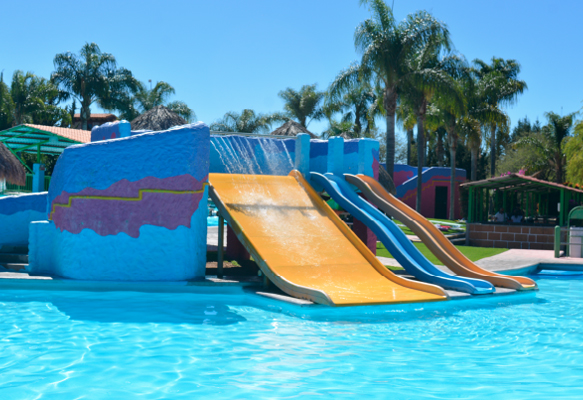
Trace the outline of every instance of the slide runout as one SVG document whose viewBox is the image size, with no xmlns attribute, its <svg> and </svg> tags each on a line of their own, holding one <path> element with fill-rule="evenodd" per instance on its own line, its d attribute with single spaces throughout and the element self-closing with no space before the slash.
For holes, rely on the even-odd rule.
<svg viewBox="0 0 583 400">
<path fill-rule="evenodd" d="M 400 221 L 417 235 L 443 264 L 458 275 L 472 277 L 486 280 L 497 286 L 518 290 L 532 290 L 537 288 L 536 282 L 526 277 L 509 277 L 482 269 L 470 260 L 453 245 L 450 240 L 429 221 L 420 214 L 389 193 L 373 178 L 360 174 L 356 176 L 347 174 L 345 177 L 347 181 L 357 187 L 367 199 L 384 212 Z"/>
<path fill-rule="evenodd" d="M 474 294 L 486 294 L 493 293 L 495 289 L 491 284 L 485 281 L 476 279 L 452 276 L 440 270 L 428 261 L 393 222 L 363 199 L 358 196 L 342 178 L 329 174 L 323 175 L 316 173 L 311 173 L 311 179 L 323 187 L 334 200 L 347 211 L 367 225 L 385 245 L 401 265 L 411 274 L 421 281 L 433 283 L 444 288 Z"/>
<path fill-rule="evenodd" d="M 293 170 L 289 176 L 280 176 L 221 174 L 210 174 L 210 196 L 239 239 L 258 264 L 262 272 L 279 288 L 292 296 L 309 300 L 316 303 L 337 306 L 421 302 L 446 300 L 448 296 L 442 289 L 436 286 L 408 280 L 397 276 L 388 271 L 345 225 L 303 178 L 299 172 Z M 363 248 L 370 254 L 363 253 Z"/>
</svg>

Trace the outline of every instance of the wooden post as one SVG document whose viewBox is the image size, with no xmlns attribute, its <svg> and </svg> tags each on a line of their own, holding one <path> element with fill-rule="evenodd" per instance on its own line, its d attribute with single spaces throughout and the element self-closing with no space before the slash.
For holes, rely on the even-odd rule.
<svg viewBox="0 0 583 400">
<path fill-rule="evenodd" d="M 561 230 L 560 226 L 556 225 L 554 231 L 554 257 L 559 259 L 560 253 L 561 231 Z"/>
<path fill-rule="evenodd" d="M 470 186 L 469 193 L 469 201 L 468 212 L 467 221 L 468 223 L 473 222 L 474 222 L 473 218 L 474 210 L 474 188 Z"/>
<path fill-rule="evenodd" d="M 560 189 L 560 200 L 559 205 L 560 209 L 559 214 L 559 225 L 563 227 L 566 216 L 565 215 L 565 207 L 564 203 L 565 197 L 564 189 Z"/>
<path fill-rule="evenodd" d="M 219 215 L 218 236 L 218 243 L 217 266 L 217 277 L 221 280 L 223 277 L 223 258 L 224 252 L 223 248 L 224 234 L 224 218 Z"/>
</svg>

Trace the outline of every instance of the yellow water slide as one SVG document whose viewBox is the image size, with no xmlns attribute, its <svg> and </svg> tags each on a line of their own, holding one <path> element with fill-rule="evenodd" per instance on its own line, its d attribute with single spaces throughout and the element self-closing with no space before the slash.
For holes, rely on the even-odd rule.
<svg viewBox="0 0 583 400">
<path fill-rule="evenodd" d="M 370 202 L 387 214 L 401 222 L 416 234 L 419 238 L 442 263 L 457 275 L 485 280 L 496 286 L 519 290 L 527 290 L 536 289 L 536 283 L 531 279 L 524 277 L 510 277 L 498 274 L 481 268 L 471 261 L 462 253 L 428 220 L 385 190 L 375 179 L 364 175 L 345 175 L 346 181 L 357 187 Z"/>
<path fill-rule="evenodd" d="M 445 300 L 449 297 L 440 287 L 399 277 L 386 268 L 321 198 L 298 171 L 292 171 L 289 176 L 210 174 L 210 196 L 239 239 L 271 282 L 289 295 L 322 304 L 338 306 L 420 302 Z"/>
</svg>

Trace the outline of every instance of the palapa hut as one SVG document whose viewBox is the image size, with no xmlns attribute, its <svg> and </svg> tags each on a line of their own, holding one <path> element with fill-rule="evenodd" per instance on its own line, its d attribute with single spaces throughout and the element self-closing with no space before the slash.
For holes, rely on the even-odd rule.
<svg viewBox="0 0 583 400">
<path fill-rule="evenodd" d="M 309 134 L 312 139 L 317 139 L 318 137 L 309 131 L 304 127 L 300 124 L 292 120 L 288 120 L 288 121 L 274 131 L 270 133 L 270 135 L 283 136 L 289 136 L 294 137 L 301 133 L 305 133 Z"/>
<path fill-rule="evenodd" d="M 168 129 L 174 126 L 178 126 L 187 124 L 187 121 L 164 106 L 156 106 L 131 121 L 131 130 L 146 130 L 159 131 Z"/>
<path fill-rule="evenodd" d="M 26 183 L 26 173 L 24 167 L 14 155 L 10 151 L 3 143 L 0 143 L 0 181 L 5 181 L 15 185 L 24 186 Z"/>
</svg>

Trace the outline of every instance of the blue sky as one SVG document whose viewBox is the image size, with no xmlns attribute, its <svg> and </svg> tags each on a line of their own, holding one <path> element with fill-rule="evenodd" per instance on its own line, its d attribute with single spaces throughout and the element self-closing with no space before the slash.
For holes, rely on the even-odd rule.
<svg viewBox="0 0 583 400">
<path fill-rule="evenodd" d="M 354 51 L 353 34 L 356 26 L 370 15 L 367 8 L 359 5 L 358 0 L 283 0 L 99 1 L 19 1 L 3 1 L 2 36 L 0 43 L 0 70 L 4 70 L 5 81 L 9 80 L 14 70 L 20 69 L 48 77 L 53 70 L 52 60 L 55 54 L 69 50 L 77 52 L 85 42 L 96 42 L 103 51 L 114 54 L 119 64 L 131 70 L 139 80 L 167 81 L 177 89 L 173 100 L 183 100 L 195 111 L 199 120 L 209 123 L 219 118 L 226 112 L 250 108 L 260 112 L 282 111 L 283 103 L 276 94 L 287 87 L 298 89 L 304 84 L 316 83 L 324 90 L 339 72 L 360 56 Z M 583 80 L 580 73 L 582 62 L 580 17 L 583 13 L 583 1 L 512 0 L 466 1 L 460 0 L 394 0 L 395 17 L 400 21 L 408 14 L 421 9 L 428 10 L 448 25 L 456 49 L 470 60 L 477 58 L 488 60 L 493 56 L 517 59 L 522 65 L 522 77 L 530 88 L 508 112 L 514 125 L 519 118 L 544 119 L 544 111 L 569 112 L 579 110 L 583 105 Z M 317 134 L 326 128 L 326 122 L 312 122 L 308 127 Z"/>
</svg>

